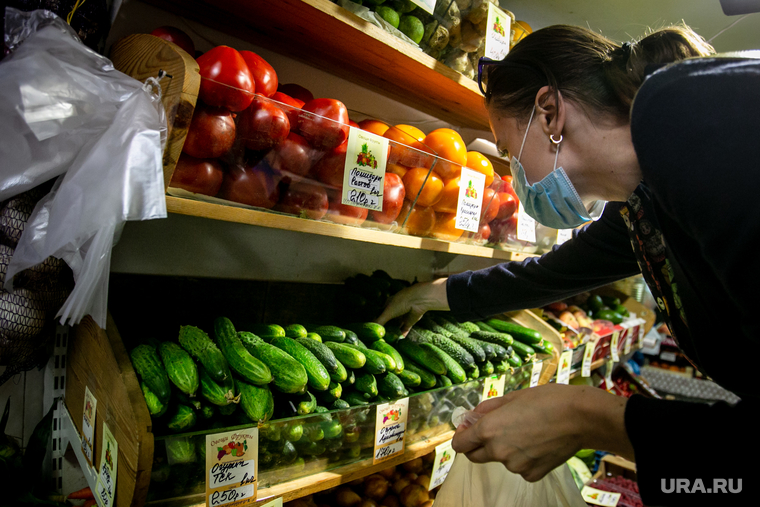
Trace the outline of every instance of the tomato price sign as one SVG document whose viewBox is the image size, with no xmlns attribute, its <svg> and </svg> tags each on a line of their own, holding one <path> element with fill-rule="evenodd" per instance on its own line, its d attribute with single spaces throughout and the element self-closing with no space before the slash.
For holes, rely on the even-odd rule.
<svg viewBox="0 0 760 507">
<path fill-rule="evenodd" d="M 557 232 L 556 244 L 560 245 L 569 240 L 572 239 L 572 235 L 573 229 L 559 229 Z"/>
<path fill-rule="evenodd" d="M 463 167 L 461 168 L 460 184 L 455 222 L 455 228 L 476 233 L 478 232 L 481 213 L 481 206 L 485 184 L 485 174 Z"/>
<path fill-rule="evenodd" d="M 485 48 L 485 56 L 493 60 L 503 60 L 509 52 L 511 37 L 511 17 L 492 3 L 489 7 L 487 18 Z"/>
<path fill-rule="evenodd" d="M 342 195 L 342 204 L 378 211 L 382 211 L 385 171 L 386 171 L 389 140 L 380 136 L 362 130 L 351 126 L 349 133 L 344 170 L 344 175 Z"/>
<path fill-rule="evenodd" d="M 517 222 L 517 240 L 535 243 L 536 241 L 536 221 L 525 212 L 525 211 L 521 202 L 518 207 Z"/>
<path fill-rule="evenodd" d="M 376 427 L 374 447 L 374 455 L 373 464 L 384 461 L 403 452 L 404 448 L 409 402 L 409 398 L 405 398 L 376 406 Z"/>
<path fill-rule="evenodd" d="M 257 490 L 258 466 L 258 428 L 253 427 L 210 435 L 206 435 L 206 497 L 208 506 L 218 506 L 227 505 L 236 507 L 255 503 Z"/>
</svg>

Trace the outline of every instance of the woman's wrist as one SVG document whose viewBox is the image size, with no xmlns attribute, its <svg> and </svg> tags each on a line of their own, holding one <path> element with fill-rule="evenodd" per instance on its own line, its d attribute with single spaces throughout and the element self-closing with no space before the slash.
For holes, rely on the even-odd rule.
<svg viewBox="0 0 760 507">
<path fill-rule="evenodd" d="M 583 386 L 579 391 L 574 403 L 578 416 L 579 434 L 582 448 L 606 451 L 620 455 L 630 460 L 634 459 L 633 447 L 625 429 L 625 411 L 627 399 L 590 386 Z"/>
<path fill-rule="evenodd" d="M 447 291 L 447 278 L 440 278 L 428 283 L 429 283 L 429 290 L 425 292 L 426 299 L 423 304 L 429 311 L 449 311 L 450 309 L 448 302 Z"/>
</svg>

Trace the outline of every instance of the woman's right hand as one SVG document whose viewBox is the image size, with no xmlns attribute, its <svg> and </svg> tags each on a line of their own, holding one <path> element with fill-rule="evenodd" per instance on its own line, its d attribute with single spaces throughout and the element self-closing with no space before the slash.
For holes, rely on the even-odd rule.
<svg viewBox="0 0 760 507">
<path fill-rule="evenodd" d="M 382 314 L 376 319 L 377 323 L 384 325 L 389 321 L 398 317 L 403 317 L 400 326 L 401 334 L 406 335 L 413 325 L 418 322 L 425 312 L 433 310 L 444 311 L 449 311 L 446 289 L 446 277 L 434 281 L 415 284 L 400 291 L 390 298 Z"/>
</svg>

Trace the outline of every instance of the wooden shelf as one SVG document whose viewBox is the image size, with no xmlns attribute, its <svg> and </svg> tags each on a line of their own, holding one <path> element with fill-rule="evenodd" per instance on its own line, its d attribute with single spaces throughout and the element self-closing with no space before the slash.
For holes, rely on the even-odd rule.
<svg viewBox="0 0 760 507">
<path fill-rule="evenodd" d="M 280 0 L 273 2 L 266 0 L 145 0 L 146 2 L 198 21 L 208 26 L 305 63 L 365 87 L 455 125 L 490 131 L 486 108 L 476 82 L 460 74 L 411 45 L 328 0 Z"/>
<path fill-rule="evenodd" d="M 364 242 L 478 257 L 492 258 L 503 260 L 521 260 L 535 255 L 461 243 L 454 243 L 433 239 L 399 234 L 366 228 L 347 226 L 325 221 L 310 220 L 292 216 L 228 205 L 207 202 L 167 195 L 166 200 L 168 212 L 172 213 L 293 231 Z"/>
</svg>

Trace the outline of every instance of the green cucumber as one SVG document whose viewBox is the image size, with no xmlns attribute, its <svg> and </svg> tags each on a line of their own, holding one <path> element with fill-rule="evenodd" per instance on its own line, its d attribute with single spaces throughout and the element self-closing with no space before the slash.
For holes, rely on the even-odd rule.
<svg viewBox="0 0 760 507">
<path fill-rule="evenodd" d="M 361 341 L 372 342 L 384 338 L 386 332 L 384 326 L 374 322 L 363 322 L 361 323 L 352 323 L 345 326 L 345 328 L 350 330 L 356 333 Z"/>
<path fill-rule="evenodd" d="M 496 358 L 496 352 L 494 346 L 490 343 L 472 338 L 470 339 L 474 341 L 484 350 L 485 360 L 490 360 Z"/>
<path fill-rule="evenodd" d="M 349 377 L 348 371 L 346 369 L 340 361 L 337 361 L 337 368 L 334 372 L 330 372 L 331 381 L 338 383 L 342 383 L 347 381 Z M 353 376 L 353 370 L 352 373 Z"/>
<path fill-rule="evenodd" d="M 321 342 L 317 342 L 308 338 L 296 338 L 296 342 L 307 348 L 322 364 L 330 374 L 337 372 L 340 368 L 339 363 L 333 352 Z"/>
<path fill-rule="evenodd" d="M 315 412 L 317 406 L 317 402 L 316 398 L 313 394 L 307 391 L 305 393 L 288 397 L 292 402 L 296 408 L 298 415 L 306 415 Z"/>
<path fill-rule="evenodd" d="M 180 391 L 176 391 L 173 393 L 178 403 L 189 406 L 197 411 L 201 409 L 202 405 L 200 401 L 196 398 L 191 398 L 186 394 Z"/>
<path fill-rule="evenodd" d="M 229 416 L 235 413 L 239 403 L 231 403 L 227 405 L 217 405 L 217 408 L 219 412 L 222 416 Z"/>
<path fill-rule="evenodd" d="M 332 403 L 331 408 L 334 409 L 347 409 L 351 406 L 346 400 L 342 399 L 337 399 Z"/>
<path fill-rule="evenodd" d="M 396 347 L 404 356 L 409 357 L 416 362 L 416 364 L 432 373 L 442 375 L 446 374 L 447 369 L 445 363 L 433 353 L 427 350 L 422 348 L 420 344 L 415 343 L 409 339 L 404 339 L 397 342 Z M 404 365 L 407 365 L 406 360 Z"/>
<path fill-rule="evenodd" d="M 241 341 L 233 324 L 227 317 L 220 317 L 214 320 L 214 336 L 219 347 L 231 368 L 244 380 L 249 383 L 256 385 L 264 385 L 268 384 L 274 380 L 271 370 L 265 363 L 252 355 L 248 351 Z"/>
<path fill-rule="evenodd" d="M 218 406 L 225 406 L 231 404 L 237 404 L 239 401 L 239 396 L 236 396 L 235 388 L 232 377 L 227 380 L 221 385 L 213 380 L 202 366 L 198 366 L 200 386 L 199 390 L 202 397 L 211 403 Z"/>
<path fill-rule="evenodd" d="M 148 387 L 145 383 L 141 381 L 140 384 L 145 400 L 149 410 L 150 415 L 154 417 L 159 417 L 165 414 L 168 408 L 168 403 L 162 403 L 158 398 Z"/>
<path fill-rule="evenodd" d="M 357 391 L 363 394 L 366 398 L 370 399 L 376 397 L 378 394 L 378 387 L 376 378 L 373 374 L 367 373 L 362 373 L 357 375 L 354 387 Z"/>
<path fill-rule="evenodd" d="M 402 382 L 405 387 L 416 387 L 420 385 L 421 381 L 420 375 L 406 368 L 401 372 L 397 374 L 397 375 Z"/>
<path fill-rule="evenodd" d="M 445 375 L 436 375 L 436 383 L 435 387 L 438 388 L 445 387 L 449 387 L 453 385 L 453 382 L 450 377 L 449 377 Z"/>
<path fill-rule="evenodd" d="M 352 331 L 347 329 L 343 329 L 345 335 L 345 339 L 343 343 L 354 345 L 361 347 L 365 349 L 367 348 L 365 344 L 361 341 L 356 333 Z"/>
<path fill-rule="evenodd" d="M 238 334 L 248 352 L 268 366 L 274 377 L 273 385 L 279 390 L 285 393 L 299 393 L 304 391 L 308 382 L 308 375 L 303 365 L 284 351 L 260 339 L 257 341 L 252 333 L 240 332 Z"/>
<path fill-rule="evenodd" d="M 206 333 L 202 330 L 194 326 L 181 326 L 179 334 L 179 342 L 182 347 L 205 368 L 208 374 L 217 382 L 223 382 L 232 375 L 227 361 L 222 352 Z"/>
<path fill-rule="evenodd" d="M 430 314 L 425 314 L 422 318 L 418 327 L 420 326 L 437 334 L 440 334 L 446 337 L 451 338 L 453 333 L 439 325 L 431 316 Z M 459 337 L 463 334 L 458 333 Z"/>
<path fill-rule="evenodd" d="M 474 357 L 462 346 L 451 339 L 434 333 L 431 343 L 443 351 L 463 367 L 469 366 L 475 362 Z"/>
<path fill-rule="evenodd" d="M 404 368 L 404 362 L 399 352 L 391 345 L 383 339 L 374 341 L 370 344 L 370 348 L 385 354 L 391 357 L 396 367 L 388 369 L 392 371 L 397 374 L 401 373 Z"/>
<path fill-rule="evenodd" d="M 496 361 L 502 361 L 506 359 L 510 354 L 512 350 L 511 346 L 507 348 L 495 343 L 490 343 L 494 349 L 495 356 L 494 359 Z"/>
<path fill-rule="evenodd" d="M 240 406 L 246 416 L 252 421 L 256 423 L 266 422 L 273 416 L 274 410 L 274 399 L 271 390 L 265 386 L 258 386 L 238 380 L 236 384 L 240 397 Z"/>
<path fill-rule="evenodd" d="M 522 366 L 523 364 L 522 358 L 513 350 L 510 355 L 507 359 L 508 364 L 512 367 L 514 368 L 518 368 Z"/>
<path fill-rule="evenodd" d="M 209 420 L 213 418 L 215 414 L 216 410 L 215 411 L 214 405 L 203 404 L 201 408 L 198 412 L 198 416 L 205 420 Z"/>
<path fill-rule="evenodd" d="M 549 341 L 544 340 L 541 344 L 536 344 L 530 345 L 537 353 L 546 354 L 551 354 L 554 348 Z"/>
<path fill-rule="evenodd" d="M 470 335 L 472 338 L 491 343 L 500 345 L 505 348 L 511 346 L 514 340 L 511 335 L 505 333 L 495 332 L 490 332 L 478 330 Z"/>
<path fill-rule="evenodd" d="M 463 367 L 443 350 L 431 343 L 424 343 L 419 345 L 433 354 L 445 364 L 446 370 L 445 375 L 449 377 L 453 383 L 458 384 L 462 383 L 466 381 L 466 374 Z"/>
<path fill-rule="evenodd" d="M 478 328 L 483 331 L 492 332 L 498 332 L 496 329 L 481 321 L 474 322 Z"/>
<path fill-rule="evenodd" d="M 464 369 L 466 370 L 467 376 L 468 379 L 473 380 L 477 379 L 480 377 L 480 373 L 479 368 L 477 364 L 473 364 Z"/>
<path fill-rule="evenodd" d="M 494 363 L 493 362 L 494 369 L 494 373 L 499 374 L 503 374 L 507 372 L 510 368 L 509 364 L 506 359 L 505 360 Z"/>
<path fill-rule="evenodd" d="M 392 344 L 396 342 L 400 339 L 404 339 L 404 335 L 401 332 L 399 326 L 395 325 L 386 325 L 385 328 L 386 333 L 383 339 L 388 343 Z"/>
<path fill-rule="evenodd" d="M 364 353 L 358 349 L 349 345 L 335 342 L 326 342 L 325 344 L 335 355 L 339 362 L 341 362 L 345 367 L 356 369 L 361 368 L 366 364 L 367 359 Z"/>
<path fill-rule="evenodd" d="M 356 375 L 353 369 L 349 370 L 347 370 L 347 374 L 345 379 L 344 380 L 341 384 L 342 384 L 344 388 L 354 385 L 356 379 Z"/>
<path fill-rule="evenodd" d="M 299 324 L 289 324 L 284 327 L 285 336 L 292 338 L 306 338 L 308 331 L 303 325 Z"/>
<path fill-rule="evenodd" d="M 455 326 L 456 325 L 461 329 L 466 332 L 471 334 L 472 333 L 477 331 L 481 329 L 473 322 L 467 321 L 463 321 L 465 322 L 455 322 Z"/>
<path fill-rule="evenodd" d="M 451 335 L 448 339 L 461 346 L 470 353 L 476 363 L 483 363 L 486 359 L 486 354 L 483 348 L 479 342 L 469 337 L 455 336 Z"/>
<path fill-rule="evenodd" d="M 481 364 L 479 368 L 482 376 L 488 376 L 493 374 L 495 370 L 494 367 L 493 363 L 490 361 L 486 361 L 482 366 Z"/>
<path fill-rule="evenodd" d="M 199 379 L 196 365 L 191 356 L 181 347 L 176 343 L 166 341 L 160 344 L 158 350 L 166 372 L 171 382 L 182 392 L 191 397 L 195 397 L 199 384 Z"/>
<path fill-rule="evenodd" d="M 323 342 L 336 342 L 341 343 L 345 341 L 346 335 L 342 328 L 332 325 L 325 325 L 313 326 L 307 325 L 307 330 L 318 334 L 321 338 Z"/>
<path fill-rule="evenodd" d="M 351 391 L 351 392 L 344 394 L 341 399 L 346 401 L 350 406 L 367 405 L 368 403 L 367 399 L 363 395 L 363 394 L 357 391 Z"/>
<path fill-rule="evenodd" d="M 340 398 L 342 394 L 342 384 L 334 382 L 330 382 L 329 386 L 327 390 L 321 392 L 317 392 L 316 395 L 322 402 L 327 403 L 331 403 Z"/>
<path fill-rule="evenodd" d="M 392 399 L 398 399 L 403 397 L 406 392 L 404 384 L 398 376 L 392 372 L 388 372 L 384 374 L 377 376 L 377 387 L 379 394 L 386 396 Z"/>
<path fill-rule="evenodd" d="M 316 356 L 307 348 L 292 338 L 284 337 L 275 337 L 270 343 L 284 351 L 294 358 L 305 368 L 308 379 L 308 386 L 319 391 L 323 391 L 327 389 L 330 383 L 330 377 L 329 373 Z"/>
<path fill-rule="evenodd" d="M 183 432 L 188 431 L 196 425 L 197 418 L 194 410 L 189 406 L 178 404 L 176 409 L 167 423 L 168 429 L 175 432 Z"/>
<path fill-rule="evenodd" d="M 499 319 L 494 318 L 486 320 L 486 324 L 496 329 L 497 331 L 509 334 L 516 340 L 530 345 L 531 344 L 540 343 L 543 339 L 540 333 L 534 330 L 521 325 Z"/>
<path fill-rule="evenodd" d="M 306 336 L 306 338 L 319 343 L 323 343 L 323 339 L 322 338 L 318 333 L 312 332 L 308 332 Z"/>
<path fill-rule="evenodd" d="M 392 370 L 395 366 L 395 362 L 387 355 L 372 349 L 358 347 L 348 344 L 343 344 L 352 347 L 362 352 L 365 356 L 366 360 L 365 365 L 361 368 L 366 372 L 372 374 L 379 374 L 383 373 L 387 370 Z"/>
<path fill-rule="evenodd" d="M 423 389 L 429 389 L 435 387 L 436 383 L 436 376 L 432 373 L 423 368 L 419 367 L 411 358 L 404 357 L 405 361 L 405 371 L 409 371 L 415 373 L 419 376 L 421 380 L 419 386 Z"/>
<path fill-rule="evenodd" d="M 285 330 L 282 326 L 275 324 L 253 324 L 253 325 L 248 326 L 247 332 L 248 331 L 260 337 L 267 337 L 286 336 Z"/>
<path fill-rule="evenodd" d="M 163 366 L 160 358 L 156 349 L 146 344 L 142 344 L 134 348 L 130 354 L 131 361 L 136 372 L 141 379 L 163 404 L 168 403 L 171 395 L 171 387 L 169 378 Z"/>
<path fill-rule="evenodd" d="M 431 319 L 438 325 L 453 335 L 465 336 L 463 337 L 469 336 L 469 333 L 465 332 L 455 324 L 451 322 L 442 316 L 433 314 L 435 315 L 431 315 Z"/>
<path fill-rule="evenodd" d="M 519 341 L 516 339 L 512 346 L 513 350 L 524 360 L 527 358 L 535 356 L 535 349 L 529 345 Z"/>
</svg>

